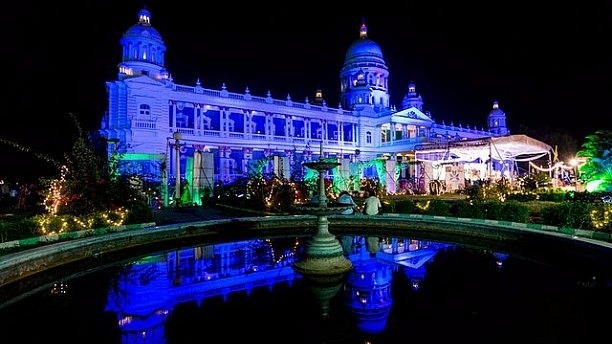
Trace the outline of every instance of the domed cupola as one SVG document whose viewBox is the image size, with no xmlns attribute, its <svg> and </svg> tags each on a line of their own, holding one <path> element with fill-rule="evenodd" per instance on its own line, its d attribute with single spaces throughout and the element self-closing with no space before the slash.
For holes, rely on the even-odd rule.
<svg viewBox="0 0 612 344">
<path fill-rule="evenodd" d="M 401 104 L 402 108 L 400 109 L 406 109 L 414 107 L 423 112 L 423 101 L 421 96 L 416 92 L 416 86 L 412 81 L 408 86 L 408 91 L 404 97 Z"/>
<path fill-rule="evenodd" d="M 389 74 L 382 52 L 378 44 L 368 38 L 368 31 L 365 23 L 362 23 L 359 34 L 359 38 L 348 48 L 340 75 L 341 89 L 341 101 L 343 108 L 350 109 L 354 109 L 360 106 L 370 106 L 377 111 L 389 108 L 388 80 Z"/>
<path fill-rule="evenodd" d="M 122 48 L 122 61 L 119 65 L 119 78 L 123 79 L 135 76 L 146 75 L 158 80 L 168 79 L 169 75 L 164 66 L 165 53 L 166 49 L 162 38 L 158 31 L 151 26 L 151 17 L 150 13 L 147 9 L 143 9 L 138 12 L 138 22 L 127 30 L 120 41 Z"/>
<path fill-rule="evenodd" d="M 502 136 L 509 135 L 510 133 L 506 125 L 506 114 L 499 107 L 499 103 L 494 100 L 492 109 L 489 113 L 488 118 L 488 130 L 493 133 Z"/>
</svg>

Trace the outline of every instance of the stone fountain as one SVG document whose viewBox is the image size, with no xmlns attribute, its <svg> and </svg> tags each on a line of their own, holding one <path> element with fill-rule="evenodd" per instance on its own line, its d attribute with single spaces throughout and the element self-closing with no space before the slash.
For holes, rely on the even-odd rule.
<svg viewBox="0 0 612 344">
<path fill-rule="evenodd" d="M 317 215 L 317 231 L 306 243 L 303 257 L 293 264 L 293 269 L 309 281 L 311 289 L 319 300 L 321 308 L 321 315 L 327 318 L 329 311 L 329 301 L 341 288 L 342 282 L 346 275 L 353 267 L 352 262 L 345 256 L 341 245 L 335 236 L 329 232 L 329 223 L 327 217 L 331 215 L 339 214 L 353 206 L 329 202 L 325 191 L 324 176 L 325 172 L 339 166 L 339 162 L 327 161 L 323 158 L 323 146 L 321 142 L 319 160 L 304 163 L 305 167 L 319 171 L 319 190 L 318 194 L 319 200 L 318 204 L 309 204 L 293 206 L 300 213 Z"/>
</svg>

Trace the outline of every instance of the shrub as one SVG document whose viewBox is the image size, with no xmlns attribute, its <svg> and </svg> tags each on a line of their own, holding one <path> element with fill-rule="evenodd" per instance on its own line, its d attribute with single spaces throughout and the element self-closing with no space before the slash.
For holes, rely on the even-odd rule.
<svg viewBox="0 0 612 344">
<path fill-rule="evenodd" d="M 484 219 L 486 213 L 485 202 L 469 200 L 458 200 L 450 207 L 450 211 L 453 216 L 464 218 L 477 218 Z"/>
<path fill-rule="evenodd" d="M 521 191 L 519 192 L 511 193 L 507 196 L 506 200 L 518 201 L 522 202 L 526 202 L 538 200 L 538 196 L 539 195 L 534 192 L 526 191 Z"/>
<path fill-rule="evenodd" d="M 395 203 L 395 211 L 399 213 L 405 214 L 409 214 L 417 212 L 416 211 L 416 204 L 413 200 L 409 199 L 405 199 L 401 200 L 397 200 Z"/>
<path fill-rule="evenodd" d="M 589 214 L 590 208 L 588 203 L 567 201 L 554 205 L 542 208 L 540 212 L 540 216 L 544 224 L 560 227 L 568 227 L 580 229 L 591 229 Z"/>
<path fill-rule="evenodd" d="M 484 204 L 484 211 L 485 209 L 484 217 L 485 219 L 496 220 L 502 220 L 502 219 L 504 215 L 504 207 L 502 202 L 498 201 L 492 201 Z"/>
<path fill-rule="evenodd" d="M 565 200 L 566 198 L 566 192 L 562 192 L 555 190 L 550 189 L 546 191 L 538 193 L 538 200 L 543 201 L 557 202 L 561 202 Z"/>
<path fill-rule="evenodd" d="M 0 221 L 0 242 L 3 242 L 28 238 L 38 236 L 38 231 L 37 233 L 38 226 L 36 222 L 30 217 L 14 216 L 9 217 L 3 217 Z"/>
<path fill-rule="evenodd" d="M 530 211 L 530 207 L 517 201 L 508 201 L 501 204 L 501 211 L 499 220 L 523 223 L 527 223 L 529 219 Z"/>
<path fill-rule="evenodd" d="M 418 213 L 426 215 L 449 216 L 450 214 L 450 208 L 449 204 L 445 201 L 441 199 L 436 198 L 428 201 L 418 202 L 416 208 Z"/>
</svg>

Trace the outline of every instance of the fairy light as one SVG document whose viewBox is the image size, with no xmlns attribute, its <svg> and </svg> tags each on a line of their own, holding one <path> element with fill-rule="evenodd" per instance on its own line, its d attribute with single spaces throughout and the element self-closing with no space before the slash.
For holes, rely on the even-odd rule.
<svg viewBox="0 0 612 344">
<path fill-rule="evenodd" d="M 559 168 L 563 169 L 567 171 L 571 171 L 574 170 L 574 166 L 568 166 L 566 165 L 562 162 L 558 162 L 554 165 L 548 168 L 544 168 L 533 163 L 534 162 L 529 162 L 529 165 L 535 169 L 542 172 L 549 172 L 555 170 Z"/>
<path fill-rule="evenodd" d="M 424 211 L 428 210 L 430 206 L 430 200 L 423 202 L 418 202 L 416 203 L 416 207 L 421 210 Z"/>
<path fill-rule="evenodd" d="M 40 234 L 45 235 L 59 234 L 67 232 L 92 229 L 96 223 L 101 223 L 105 226 L 110 227 L 116 227 L 125 224 L 129 212 L 130 211 L 124 208 L 117 208 L 119 209 L 110 210 L 100 213 L 84 215 L 80 217 L 71 215 L 63 215 L 47 214 L 36 216 L 36 219 Z"/>
<path fill-rule="evenodd" d="M 603 229 L 612 227 L 612 206 L 606 204 L 602 210 L 598 209 L 595 209 L 590 212 L 590 220 L 593 227 L 597 229 Z"/>
<path fill-rule="evenodd" d="M 60 170 L 60 178 L 55 180 L 51 180 L 49 188 L 45 196 L 44 202 L 45 208 L 50 214 L 54 215 L 58 213 L 60 206 L 67 204 L 67 198 L 63 194 L 63 187 L 66 181 L 66 177 L 68 173 L 68 169 L 66 166 L 62 166 Z"/>
</svg>

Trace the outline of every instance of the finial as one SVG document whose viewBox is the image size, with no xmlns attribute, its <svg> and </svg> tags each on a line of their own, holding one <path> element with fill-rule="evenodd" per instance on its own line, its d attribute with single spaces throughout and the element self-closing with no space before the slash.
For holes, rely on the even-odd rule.
<svg viewBox="0 0 612 344">
<path fill-rule="evenodd" d="M 365 18 L 362 18 L 362 24 L 361 24 L 359 37 L 362 39 L 366 39 L 367 37 L 367 28 L 365 22 Z"/>
</svg>

